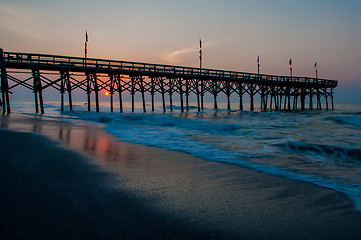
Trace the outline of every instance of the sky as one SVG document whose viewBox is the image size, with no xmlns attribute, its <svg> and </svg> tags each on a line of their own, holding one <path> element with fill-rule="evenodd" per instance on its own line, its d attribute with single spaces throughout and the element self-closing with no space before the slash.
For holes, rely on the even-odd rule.
<svg viewBox="0 0 361 240">
<path fill-rule="evenodd" d="M 361 103 L 361 0 L 301 0 L 183 0 L 104 0 L 100 1 L 86 0 L 0 0 L 0 47 L 7 51 L 55 54 L 73 56 L 84 56 L 85 31 L 89 32 L 88 57 L 199 67 L 199 39 L 202 38 L 203 56 L 203 67 L 207 68 L 251 72 L 257 72 L 257 56 L 260 55 L 261 72 L 266 74 L 289 75 L 289 59 L 292 58 L 293 74 L 299 76 L 315 76 L 314 64 L 317 60 L 319 78 L 339 80 L 339 85 L 335 90 L 335 103 Z"/>
</svg>

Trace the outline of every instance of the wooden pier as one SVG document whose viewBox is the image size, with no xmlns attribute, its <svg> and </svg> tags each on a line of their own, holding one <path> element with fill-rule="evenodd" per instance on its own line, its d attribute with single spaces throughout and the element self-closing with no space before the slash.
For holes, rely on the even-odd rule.
<svg viewBox="0 0 361 240">
<path fill-rule="evenodd" d="M 249 108 L 252 112 L 255 108 L 255 99 L 260 100 L 260 110 L 265 111 L 271 110 L 284 111 L 312 109 L 321 109 L 323 100 L 325 108 L 329 110 L 329 98 L 331 102 L 331 108 L 334 109 L 333 90 L 337 85 L 337 81 L 310 77 L 282 76 L 188 67 L 99 59 L 28 53 L 8 52 L 0 50 L 1 74 L 1 88 L 3 113 L 11 113 L 10 100 L 9 94 L 13 88 L 21 86 L 30 90 L 34 93 L 35 109 L 37 113 L 44 113 L 44 103 L 43 92 L 49 88 L 53 88 L 60 92 L 61 111 L 64 111 L 64 102 L 67 94 L 69 108 L 73 110 L 72 94 L 75 89 L 82 89 L 87 95 L 87 101 L 88 111 L 91 111 L 91 94 L 95 94 L 95 110 L 99 113 L 99 91 L 109 91 L 110 99 L 110 111 L 114 112 L 114 94 L 119 96 L 119 111 L 123 113 L 123 96 L 125 92 L 131 93 L 132 112 L 135 108 L 135 93 L 141 93 L 143 111 L 147 112 L 145 94 L 151 94 L 151 111 L 155 110 L 154 97 L 157 93 L 161 95 L 164 113 L 166 110 L 166 96 L 169 100 L 170 110 L 173 111 L 173 101 L 175 96 L 179 97 L 181 111 L 189 111 L 189 95 L 194 94 L 197 99 L 198 112 L 204 109 L 204 98 L 205 94 L 213 95 L 214 109 L 218 108 L 217 98 L 218 94 L 225 94 L 227 101 L 227 109 L 231 110 L 231 95 L 236 94 L 239 99 L 239 110 L 243 110 L 244 104 L 244 96 L 249 97 Z M 52 80 L 49 75 L 55 76 Z"/>
</svg>

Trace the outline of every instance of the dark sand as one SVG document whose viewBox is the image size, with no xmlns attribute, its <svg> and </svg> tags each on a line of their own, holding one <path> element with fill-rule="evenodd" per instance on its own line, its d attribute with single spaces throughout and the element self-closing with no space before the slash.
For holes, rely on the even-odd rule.
<svg viewBox="0 0 361 240">
<path fill-rule="evenodd" d="M 343 195 L 334 191 L 309 184 L 288 180 L 280 177 L 270 176 L 236 166 L 205 161 L 182 153 L 116 141 L 114 137 L 104 132 L 100 127 L 88 126 L 80 126 L 12 115 L 1 117 L 0 126 L 0 239 L 361 239 L 361 213 L 355 210 L 352 202 Z"/>
</svg>

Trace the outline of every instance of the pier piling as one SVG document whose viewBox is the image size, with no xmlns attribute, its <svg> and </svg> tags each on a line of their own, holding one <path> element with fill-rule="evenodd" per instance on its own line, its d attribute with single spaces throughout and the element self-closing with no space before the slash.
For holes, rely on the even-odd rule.
<svg viewBox="0 0 361 240">
<path fill-rule="evenodd" d="M 1 97 L 3 104 L 1 111 L 10 113 L 10 99 L 9 94 L 13 88 L 20 86 L 30 89 L 34 92 L 35 109 L 37 113 L 44 113 L 44 106 L 43 91 L 50 87 L 59 91 L 61 95 L 61 111 L 64 112 L 64 93 L 68 94 L 70 110 L 73 110 L 72 91 L 77 89 L 86 92 L 88 111 L 91 111 L 91 94 L 95 93 L 95 104 L 96 112 L 100 111 L 99 100 L 99 92 L 104 91 L 109 92 L 110 102 L 110 112 L 114 112 L 114 94 L 118 93 L 119 97 L 120 112 L 123 112 L 123 95 L 128 93 L 131 97 L 131 111 L 135 112 L 135 96 L 138 91 L 141 95 L 143 112 L 146 112 L 146 93 L 151 95 L 151 109 L 155 112 L 155 97 L 156 93 L 161 93 L 163 112 L 166 112 L 165 94 L 169 94 L 170 111 L 173 111 L 173 96 L 179 94 L 180 112 L 190 111 L 189 98 L 191 94 L 196 94 L 197 108 L 199 112 L 204 110 L 204 103 L 206 94 L 213 95 L 213 101 L 214 109 L 218 109 L 217 95 L 225 93 L 227 109 L 231 111 L 231 101 L 233 94 L 237 94 L 239 98 L 239 111 L 244 110 L 243 101 L 244 94 L 249 96 L 249 107 L 251 111 L 255 110 L 255 102 L 260 101 L 259 109 L 263 111 L 272 110 L 278 111 L 305 110 L 308 97 L 308 109 L 313 110 L 313 97 L 316 97 L 316 109 L 321 110 L 322 106 L 321 99 L 324 99 L 325 109 L 334 108 L 333 90 L 337 87 L 337 81 L 310 77 L 280 76 L 209 69 L 121 61 L 87 58 L 85 63 L 85 58 L 54 55 L 5 52 L 0 50 L 1 62 Z M 16 73 L 21 70 L 24 75 L 31 75 L 23 79 Z M 57 80 L 50 80 L 46 75 L 58 75 Z M 33 83 L 29 82 L 32 78 Z"/>
</svg>

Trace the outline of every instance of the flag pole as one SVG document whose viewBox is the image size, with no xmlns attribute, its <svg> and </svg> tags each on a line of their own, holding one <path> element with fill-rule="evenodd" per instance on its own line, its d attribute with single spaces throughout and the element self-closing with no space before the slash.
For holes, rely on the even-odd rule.
<svg viewBox="0 0 361 240">
<path fill-rule="evenodd" d="M 199 41 L 200 39 L 200 49 L 199 53 L 200 55 L 199 54 L 200 64 L 200 71 L 202 68 L 202 42 L 200 37 Z"/>
<path fill-rule="evenodd" d="M 316 61 L 314 66 L 316 75 L 316 79 L 318 79 L 318 72 L 317 65 L 317 61 Z"/>
<path fill-rule="evenodd" d="M 290 69 L 290 77 L 292 77 L 292 61 L 291 57 L 289 61 Z"/>
<path fill-rule="evenodd" d="M 257 59 L 258 71 L 258 76 L 260 73 L 260 63 L 259 54 Z"/>
<path fill-rule="evenodd" d="M 85 45 L 84 52 L 85 58 L 85 62 L 86 64 L 87 54 L 87 50 L 88 36 L 87 32 L 86 30 L 85 39 Z"/>
</svg>

